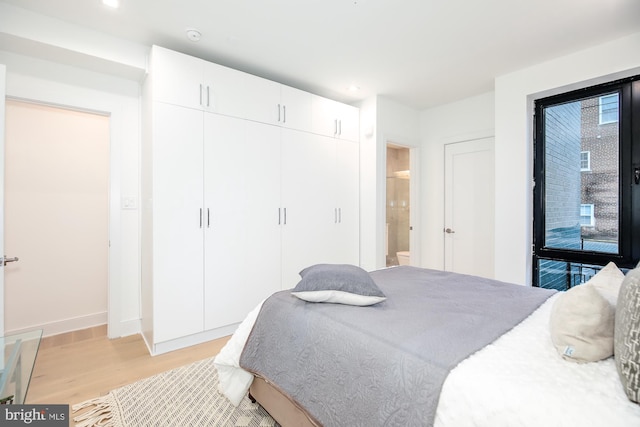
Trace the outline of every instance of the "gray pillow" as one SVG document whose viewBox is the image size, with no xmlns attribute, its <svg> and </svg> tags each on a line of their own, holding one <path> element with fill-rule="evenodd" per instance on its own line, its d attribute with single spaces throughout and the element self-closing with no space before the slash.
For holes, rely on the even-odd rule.
<svg viewBox="0 0 640 427">
<path fill-rule="evenodd" d="M 636 268 L 628 272 L 623 281 L 620 290 L 616 309 L 615 320 L 614 349 L 616 366 L 624 389 L 628 397 L 632 401 L 640 403 L 640 268 Z"/>
<path fill-rule="evenodd" d="M 309 302 L 324 302 L 345 304 L 350 305 L 365 306 L 379 303 L 387 298 L 366 271 L 357 266 L 345 264 L 318 264 L 300 271 L 302 279 L 292 291 L 292 295 Z"/>
</svg>

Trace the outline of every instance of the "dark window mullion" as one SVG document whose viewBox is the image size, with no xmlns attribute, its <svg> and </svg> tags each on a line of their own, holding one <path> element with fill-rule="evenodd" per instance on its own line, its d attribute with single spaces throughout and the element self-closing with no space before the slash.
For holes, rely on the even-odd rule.
<svg viewBox="0 0 640 427">
<path fill-rule="evenodd" d="M 631 146 L 631 161 L 625 166 L 628 168 L 626 172 L 627 177 L 626 184 L 631 187 L 630 196 L 630 210 L 631 218 L 628 219 L 629 232 L 629 239 L 630 251 L 633 263 L 640 259 L 640 184 L 636 184 L 634 180 L 634 172 L 635 168 L 640 168 L 640 80 L 637 79 L 630 84 L 630 106 L 629 113 L 632 118 L 630 128 L 631 134 L 629 138 Z"/>
</svg>

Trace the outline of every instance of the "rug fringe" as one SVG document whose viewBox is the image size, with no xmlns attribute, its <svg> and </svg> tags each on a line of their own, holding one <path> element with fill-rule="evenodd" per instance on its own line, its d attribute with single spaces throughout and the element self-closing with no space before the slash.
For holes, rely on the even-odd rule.
<svg viewBox="0 0 640 427">
<path fill-rule="evenodd" d="M 110 394 L 100 397 L 91 399 L 72 406 L 72 410 L 74 413 L 86 408 L 93 407 L 91 410 L 79 415 L 73 419 L 76 424 L 76 427 L 115 427 L 113 409 L 113 402 Z"/>
</svg>

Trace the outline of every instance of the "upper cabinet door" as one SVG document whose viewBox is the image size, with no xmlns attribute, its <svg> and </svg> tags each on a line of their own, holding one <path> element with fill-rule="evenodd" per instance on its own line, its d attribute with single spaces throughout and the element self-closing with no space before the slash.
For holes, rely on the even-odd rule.
<svg viewBox="0 0 640 427">
<path fill-rule="evenodd" d="M 335 111 L 337 107 L 338 103 L 332 100 L 315 95 L 312 95 L 312 132 L 321 135 L 335 137 L 338 132 L 338 126 L 337 117 Z"/>
<path fill-rule="evenodd" d="M 276 122 L 278 102 L 280 95 L 280 84 L 249 74 L 211 63 L 206 63 L 205 70 L 205 80 L 206 86 L 210 92 L 210 111 L 220 114 L 259 122 L 272 124 Z"/>
<path fill-rule="evenodd" d="M 153 45 L 151 56 L 151 74 L 153 79 L 152 98 L 156 101 L 178 105 L 190 108 L 203 109 L 207 89 L 203 85 L 203 72 L 205 61 L 193 57 Z"/>
<path fill-rule="evenodd" d="M 278 103 L 278 124 L 286 128 L 309 132 L 312 130 L 312 95 L 307 92 L 287 86 L 281 84 L 280 99 Z"/>
<path fill-rule="evenodd" d="M 322 135 L 353 141 L 359 141 L 359 109 L 339 102 L 318 96 L 313 95 L 312 100 L 312 132 Z"/>
<path fill-rule="evenodd" d="M 359 110 L 354 107 L 315 95 L 256 76 L 153 45 L 151 59 L 151 80 L 146 83 L 144 87 L 150 87 L 153 100 L 249 120 L 351 141 L 359 141 Z"/>
<path fill-rule="evenodd" d="M 346 104 L 338 103 L 337 112 L 339 122 L 338 123 L 338 138 L 345 140 L 357 142 L 359 141 L 359 109 L 355 107 Z"/>
</svg>

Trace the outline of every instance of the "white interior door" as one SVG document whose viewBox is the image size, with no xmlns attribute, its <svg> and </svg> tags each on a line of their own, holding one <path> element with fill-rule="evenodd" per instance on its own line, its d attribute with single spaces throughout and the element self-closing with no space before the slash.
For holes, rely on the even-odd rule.
<svg viewBox="0 0 640 427">
<path fill-rule="evenodd" d="M 6 82 L 5 84 L 6 68 L 4 65 L 0 64 L 0 336 L 4 336 L 4 318 L 5 314 L 4 309 L 4 237 L 4 146 L 5 124 L 5 116 Z"/>
<path fill-rule="evenodd" d="M 449 144 L 445 146 L 445 223 L 443 228 L 445 257 L 445 270 L 460 273 L 492 278 L 494 273 L 494 137 Z"/>
</svg>

